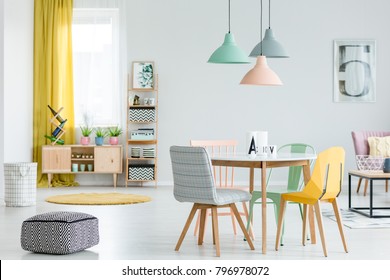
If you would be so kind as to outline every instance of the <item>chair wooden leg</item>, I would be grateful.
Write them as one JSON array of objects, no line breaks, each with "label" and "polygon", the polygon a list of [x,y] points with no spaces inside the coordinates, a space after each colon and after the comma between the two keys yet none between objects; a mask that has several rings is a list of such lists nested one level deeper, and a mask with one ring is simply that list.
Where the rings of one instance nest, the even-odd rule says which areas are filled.
[{"label": "chair wooden leg", "polygon": [[280,210],[278,220],[277,231],[276,238],[275,249],[277,252],[280,244],[282,228],[284,219],[286,204],[286,200],[282,197],[281,196],[280,205]]},{"label": "chair wooden leg", "polygon": [[366,196],[368,187],[368,181],[366,178],[365,182],[364,195],[365,196]]},{"label": "chair wooden leg", "polygon": [[213,206],[211,209],[211,211],[213,222],[213,233],[215,240],[216,252],[216,256],[219,257],[220,257],[220,243],[219,238],[218,221],[218,216],[217,207]]},{"label": "chair wooden leg", "polygon": [[205,225],[206,219],[207,209],[201,209],[200,220],[199,232],[198,237],[198,245],[202,245],[203,244],[205,229]]},{"label": "chair wooden leg", "polygon": [[338,205],[337,199],[334,199],[334,201],[332,201],[332,204],[335,215],[337,222],[340,234],[344,248],[345,252],[348,253],[348,251],[345,236],[344,234],[342,220],[340,212]]},{"label": "chair wooden leg", "polygon": [[303,204],[302,222],[302,245],[305,246],[306,244],[307,227],[308,215],[308,210],[309,206],[307,204]]},{"label": "chair wooden leg", "polygon": [[326,246],[324,230],[323,225],[322,216],[320,206],[320,201],[318,201],[315,205],[314,203],[315,213],[316,217],[320,234],[323,250],[324,256],[327,257],[327,250]]},{"label": "chair wooden leg", "polygon": [[315,223],[313,205],[308,205],[308,217],[310,228],[311,245],[312,244],[316,244],[316,240]]},{"label": "chair wooden leg", "polygon": [[356,192],[359,193],[360,188],[362,180],[362,178],[359,178]]},{"label": "chair wooden leg", "polygon": [[255,249],[252,241],[247,231],[239,213],[235,204],[234,203],[229,205],[236,218],[241,229],[252,251],[253,250]]},{"label": "chair wooden leg", "polygon": [[194,230],[194,236],[196,236],[198,234],[200,222],[200,217],[201,213],[199,212],[201,212],[199,209],[198,214]]},{"label": "chair wooden leg", "polygon": [[386,180],[385,183],[385,191],[388,192],[388,180]]},{"label": "chair wooden leg", "polygon": [[236,221],[234,217],[234,214],[230,208],[230,214],[232,222],[233,229],[234,235],[237,235],[237,232]]},{"label": "chair wooden leg", "polygon": [[247,230],[249,234],[249,235],[252,239],[253,241],[254,239],[254,237],[253,228],[251,224],[247,207],[246,202],[242,202],[243,210],[244,210],[244,214],[246,218],[247,224]]},{"label": "chair wooden leg", "polygon": [[182,243],[188,230],[195,215],[197,210],[198,210],[198,204],[194,204],[189,215],[185,225],[180,236],[175,248],[175,251],[177,251],[179,250]]}]

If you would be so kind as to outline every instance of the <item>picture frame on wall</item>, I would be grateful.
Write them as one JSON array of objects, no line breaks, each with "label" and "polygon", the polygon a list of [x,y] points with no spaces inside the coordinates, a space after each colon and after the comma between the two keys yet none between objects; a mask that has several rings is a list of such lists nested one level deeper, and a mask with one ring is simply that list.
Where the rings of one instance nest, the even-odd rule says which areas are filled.
[{"label": "picture frame on wall", "polygon": [[334,40],[334,88],[333,92],[334,96],[334,102],[376,102],[376,40]]},{"label": "picture frame on wall", "polygon": [[154,90],[155,83],[154,78],[154,62],[150,61],[134,61],[132,65],[132,89],[135,90]]}]

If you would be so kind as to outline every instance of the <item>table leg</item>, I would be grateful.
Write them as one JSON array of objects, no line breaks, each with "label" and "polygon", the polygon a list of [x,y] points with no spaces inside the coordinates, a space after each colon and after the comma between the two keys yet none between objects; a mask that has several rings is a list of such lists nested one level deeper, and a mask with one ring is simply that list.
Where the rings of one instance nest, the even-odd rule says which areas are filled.
[{"label": "table leg", "polygon": [[252,193],[254,189],[254,169],[252,166],[250,169],[250,182],[249,189],[250,193]]},{"label": "table leg", "polygon": [[[314,219],[314,208],[313,206],[309,206],[308,208],[310,232],[310,236],[311,242],[312,244],[316,244],[315,222]],[[306,165],[303,166],[303,172],[305,186],[309,181],[310,179],[310,162],[308,161]]]},{"label": "table leg", "polygon": [[262,162],[261,174],[261,178],[262,204],[262,253],[266,255],[267,247],[266,249],[267,233],[267,227],[266,229],[267,223],[267,213],[266,208],[267,210],[266,197],[266,162]]},{"label": "table leg", "polygon": [[349,173],[348,180],[348,207],[350,210],[351,206],[351,176]]},{"label": "table leg", "polygon": [[370,179],[370,204],[369,215],[371,219],[373,215],[373,181],[374,180]]}]

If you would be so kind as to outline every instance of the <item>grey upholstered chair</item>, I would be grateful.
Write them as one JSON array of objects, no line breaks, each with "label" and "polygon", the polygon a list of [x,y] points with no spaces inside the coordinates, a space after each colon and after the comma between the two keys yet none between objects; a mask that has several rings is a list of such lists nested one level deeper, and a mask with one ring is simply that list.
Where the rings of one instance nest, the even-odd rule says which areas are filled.
[{"label": "grey upholstered chair", "polygon": [[198,245],[202,245],[204,233],[206,213],[206,209],[211,209],[212,217],[212,223],[213,241],[216,246],[216,255],[220,257],[220,246],[219,241],[217,208],[228,207],[232,210],[245,237],[251,249],[255,249],[246,229],[235,205],[236,202],[250,201],[251,195],[247,192],[242,190],[232,189],[223,189],[215,187],[211,162],[210,158],[205,148],[199,147],[171,146],[170,153],[172,165],[174,185],[174,196],[177,201],[182,202],[192,202],[194,204],[175,248],[178,252],[182,243],[194,217],[199,208],[201,212],[200,224],[198,238]]}]

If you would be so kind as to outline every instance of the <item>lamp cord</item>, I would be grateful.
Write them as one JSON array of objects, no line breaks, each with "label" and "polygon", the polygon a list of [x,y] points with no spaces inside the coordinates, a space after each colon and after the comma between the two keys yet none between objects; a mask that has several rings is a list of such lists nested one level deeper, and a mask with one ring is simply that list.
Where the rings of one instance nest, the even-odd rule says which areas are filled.
[{"label": "lamp cord", "polygon": [[260,0],[260,7],[261,11],[260,18],[260,56],[262,56],[263,55],[262,50],[262,42],[263,36],[262,31],[262,27],[263,11],[262,0]]},{"label": "lamp cord", "polygon": [[271,23],[271,0],[269,0],[269,30],[271,27],[270,28]]},{"label": "lamp cord", "polygon": [[230,6],[230,0],[228,2],[228,28],[229,32],[227,33],[230,33],[231,24],[230,23],[231,19],[230,21],[230,9],[231,11]]}]

